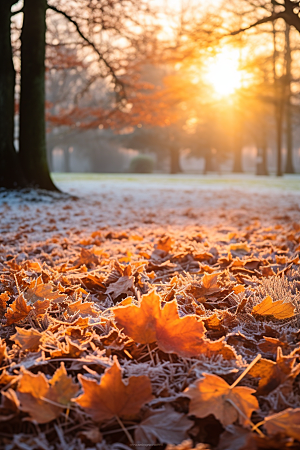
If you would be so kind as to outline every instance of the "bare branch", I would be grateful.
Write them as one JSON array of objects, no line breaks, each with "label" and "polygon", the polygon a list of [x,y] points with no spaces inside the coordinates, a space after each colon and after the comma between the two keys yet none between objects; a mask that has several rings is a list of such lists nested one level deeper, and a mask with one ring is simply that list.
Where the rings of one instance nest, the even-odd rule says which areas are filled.
[{"label": "bare branch", "polygon": [[100,61],[102,61],[108,70],[114,82],[115,90],[117,96],[117,100],[119,101],[126,98],[124,86],[122,82],[117,76],[113,68],[97,48],[95,44],[86,36],[84,34],[80,28],[78,24],[70,15],[63,11],[55,7],[56,6],[49,5],[48,8],[62,15],[70,22],[75,26],[76,30],[81,38],[91,47],[98,56]]}]

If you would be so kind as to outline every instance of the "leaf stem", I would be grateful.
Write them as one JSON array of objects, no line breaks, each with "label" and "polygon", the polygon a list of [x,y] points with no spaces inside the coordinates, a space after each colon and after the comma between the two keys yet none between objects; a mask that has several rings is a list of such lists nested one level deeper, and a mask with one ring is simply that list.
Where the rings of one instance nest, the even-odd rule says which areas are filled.
[{"label": "leaf stem", "polygon": [[115,417],[119,424],[122,429],[127,437],[130,443],[130,444],[134,444],[134,442],[131,435],[130,434],[126,428],[123,423],[117,415]]},{"label": "leaf stem", "polygon": [[244,377],[256,363],[260,360],[261,356],[261,354],[258,354],[254,360],[250,363],[244,371],[230,387],[230,389],[233,389]]},{"label": "leaf stem", "polygon": [[251,426],[252,431],[255,429],[260,436],[261,437],[265,437],[265,436],[260,429],[255,426],[251,420],[246,415],[232,400],[228,398],[228,399],[225,400],[230,403],[238,412]]}]

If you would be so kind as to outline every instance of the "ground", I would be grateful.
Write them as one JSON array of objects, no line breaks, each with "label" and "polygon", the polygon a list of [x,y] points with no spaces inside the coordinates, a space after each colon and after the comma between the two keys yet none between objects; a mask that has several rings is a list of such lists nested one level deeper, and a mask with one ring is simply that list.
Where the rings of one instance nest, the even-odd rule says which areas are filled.
[{"label": "ground", "polygon": [[[300,434],[299,339],[300,176],[282,178],[239,176],[92,175],[57,174],[54,178],[61,191],[69,195],[30,191],[16,192],[0,191],[0,265],[1,269],[0,312],[2,319],[0,350],[2,401],[0,409],[0,448],[106,449],[156,445],[161,447],[194,448],[202,442],[202,449],[299,448]],[[209,383],[213,384],[215,393],[209,396]]]}]

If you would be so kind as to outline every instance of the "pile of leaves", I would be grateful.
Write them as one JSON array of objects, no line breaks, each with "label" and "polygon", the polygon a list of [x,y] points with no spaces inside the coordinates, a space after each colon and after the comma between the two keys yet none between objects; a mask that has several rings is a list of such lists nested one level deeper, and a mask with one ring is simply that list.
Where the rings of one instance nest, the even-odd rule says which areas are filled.
[{"label": "pile of leaves", "polygon": [[41,242],[25,238],[18,246],[18,235],[3,235],[0,250],[1,283],[0,288],[0,384],[1,394],[0,417],[0,443],[4,449],[126,449],[144,445],[149,448],[234,450],[251,449],[300,449],[300,314],[299,299],[300,277],[300,225],[283,221],[266,229],[255,221],[248,225],[227,229],[220,225],[210,229],[192,226],[164,231],[153,226],[130,229],[100,229],[85,235],[53,235]]}]

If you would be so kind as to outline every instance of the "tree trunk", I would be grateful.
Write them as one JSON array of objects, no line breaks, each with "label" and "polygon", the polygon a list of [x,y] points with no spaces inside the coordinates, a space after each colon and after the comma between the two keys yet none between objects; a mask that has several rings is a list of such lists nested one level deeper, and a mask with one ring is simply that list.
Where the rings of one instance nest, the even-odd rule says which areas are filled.
[{"label": "tree trunk", "polygon": [[[276,136],[276,151],[277,161],[276,176],[283,176],[282,169],[282,133],[283,111],[283,98],[282,85],[281,81],[277,76],[276,68],[277,58],[277,52],[276,37],[277,33],[276,28],[276,22],[274,21],[272,22],[273,40],[273,69],[274,89],[274,93],[275,97],[274,100],[275,114]],[[275,12],[275,4],[273,4],[273,12]]]},{"label": "tree trunk", "polygon": [[170,148],[170,158],[171,162],[170,167],[170,173],[173,174],[181,173],[182,171],[180,163],[180,152],[179,148],[173,145]]},{"label": "tree trunk", "polygon": [[290,43],[290,25],[286,24],[285,36],[286,42],[286,84],[285,88],[286,110],[286,139],[287,151],[286,160],[285,173],[291,174],[295,173],[293,162],[293,141],[292,118],[291,91],[291,71],[292,59]]},{"label": "tree trunk", "polygon": [[45,46],[46,18],[47,0],[24,0],[24,19],[21,37],[21,85],[20,108],[20,160],[27,179],[31,185],[50,190],[56,190],[50,176],[47,159],[45,128]]},{"label": "tree trunk", "polygon": [[234,148],[234,157],[233,170],[232,168],[233,173],[243,173],[242,154],[243,147],[242,140],[242,134],[240,121],[237,119],[237,123],[233,126],[237,127],[234,138],[233,146]]},{"label": "tree trunk", "polygon": [[207,174],[209,172],[214,171],[214,167],[211,148],[207,148],[205,152],[204,161],[204,165],[203,174]]},{"label": "tree trunk", "polygon": [[0,92],[0,187],[8,188],[12,188],[25,186],[25,181],[21,171],[18,159],[18,155],[15,150],[14,145],[14,117],[15,101],[14,96],[15,78],[15,74],[12,57],[12,53],[10,33],[11,6],[16,2],[11,0],[1,0],[0,3]]}]

